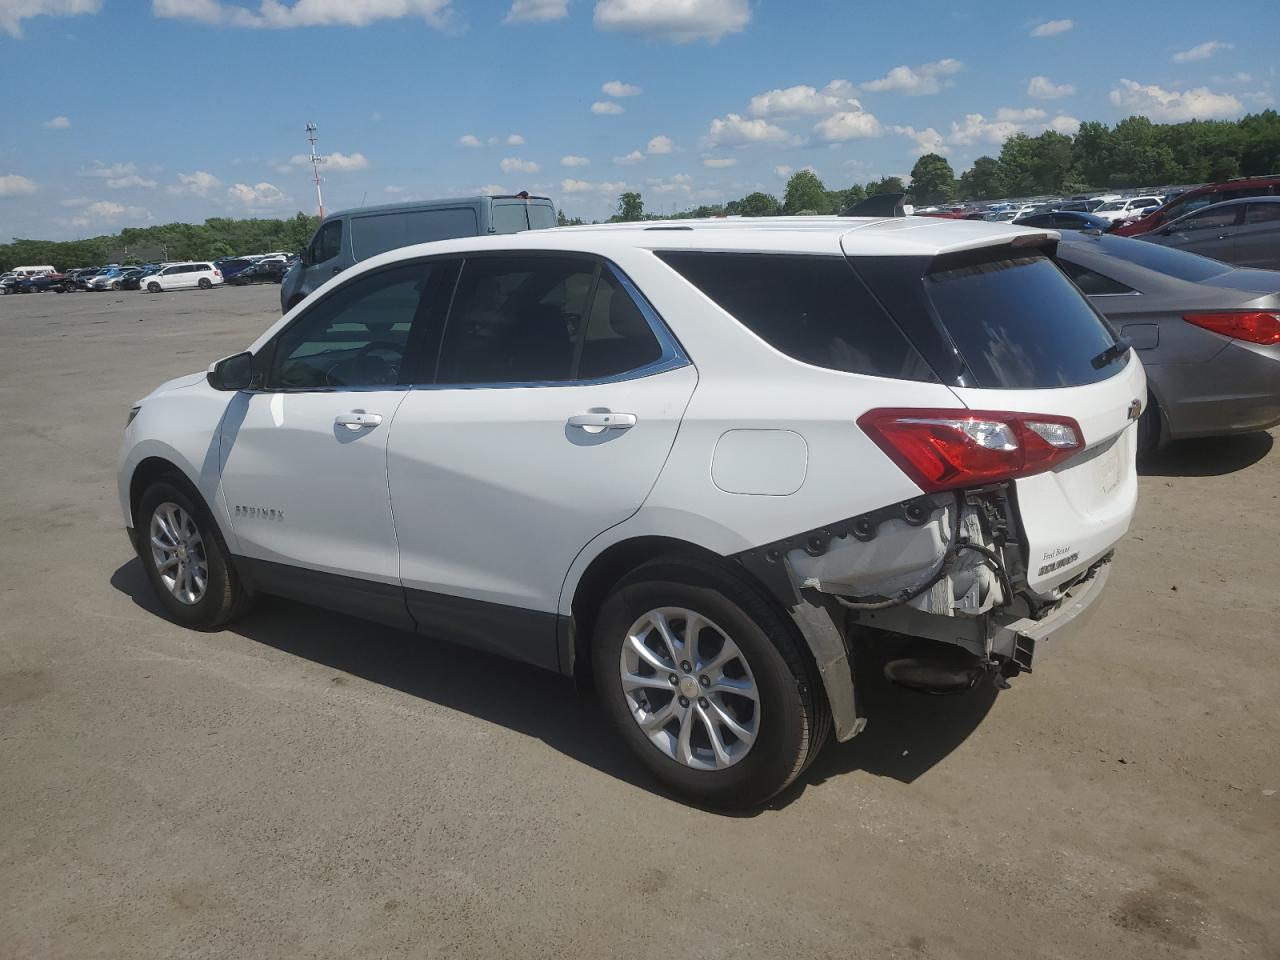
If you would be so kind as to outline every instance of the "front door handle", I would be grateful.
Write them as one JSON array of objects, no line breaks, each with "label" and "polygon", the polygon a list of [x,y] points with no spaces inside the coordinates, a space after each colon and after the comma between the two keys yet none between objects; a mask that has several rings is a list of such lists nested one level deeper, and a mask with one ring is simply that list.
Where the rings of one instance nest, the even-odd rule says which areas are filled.
[{"label": "front door handle", "polygon": [[375,413],[352,412],[336,415],[335,420],[335,425],[344,426],[349,430],[353,432],[379,425],[382,421],[382,415]]},{"label": "front door handle", "polygon": [[568,425],[592,433],[598,433],[605,430],[624,430],[634,426],[637,422],[636,415],[629,413],[620,413],[609,411],[600,411],[571,416],[568,420]]}]

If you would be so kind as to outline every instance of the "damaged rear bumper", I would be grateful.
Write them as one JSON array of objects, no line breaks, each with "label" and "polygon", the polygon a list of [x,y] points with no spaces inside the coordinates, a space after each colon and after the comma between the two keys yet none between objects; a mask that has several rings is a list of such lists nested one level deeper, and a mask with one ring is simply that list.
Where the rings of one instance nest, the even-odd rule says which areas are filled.
[{"label": "damaged rear bumper", "polygon": [[1097,608],[1097,602],[1103,593],[1113,567],[1113,554],[1108,554],[1092,566],[1087,573],[1068,588],[1056,607],[1040,619],[1024,618],[1005,624],[997,624],[993,641],[993,652],[1011,660],[1023,670],[1030,672],[1034,661],[1065,642],[1087,625]]}]

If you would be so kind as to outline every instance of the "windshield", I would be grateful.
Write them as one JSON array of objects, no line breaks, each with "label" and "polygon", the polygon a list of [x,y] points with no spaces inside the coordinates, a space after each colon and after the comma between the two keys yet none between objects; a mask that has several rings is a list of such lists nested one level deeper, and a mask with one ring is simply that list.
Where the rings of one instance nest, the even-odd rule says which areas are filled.
[{"label": "windshield", "polygon": [[1125,201],[1108,201],[1097,208],[1096,212],[1119,210],[1123,208],[1125,204]]},{"label": "windshield", "polygon": [[1147,241],[1106,235],[1087,241],[1096,244],[1099,252],[1180,280],[1198,282],[1230,272],[1233,267],[1213,259]]}]

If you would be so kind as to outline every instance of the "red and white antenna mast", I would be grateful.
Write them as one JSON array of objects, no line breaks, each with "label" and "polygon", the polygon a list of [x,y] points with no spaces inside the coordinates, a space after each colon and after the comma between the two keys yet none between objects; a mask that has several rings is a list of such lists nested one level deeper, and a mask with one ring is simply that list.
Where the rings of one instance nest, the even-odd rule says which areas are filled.
[{"label": "red and white antenna mast", "polygon": [[323,219],[325,215],[325,211],[321,186],[323,178],[319,175],[319,166],[326,159],[316,153],[317,127],[315,123],[309,122],[305,125],[310,145],[310,160],[313,167],[313,181],[315,185],[319,210],[319,216]]}]

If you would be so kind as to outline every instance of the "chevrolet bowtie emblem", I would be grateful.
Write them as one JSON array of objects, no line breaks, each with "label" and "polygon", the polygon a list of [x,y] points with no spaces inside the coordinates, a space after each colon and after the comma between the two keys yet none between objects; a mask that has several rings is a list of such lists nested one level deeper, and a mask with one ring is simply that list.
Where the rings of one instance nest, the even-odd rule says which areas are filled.
[{"label": "chevrolet bowtie emblem", "polygon": [[1134,398],[1131,402],[1128,408],[1127,416],[1130,421],[1137,420],[1141,415],[1143,406],[1140,400]]}]

